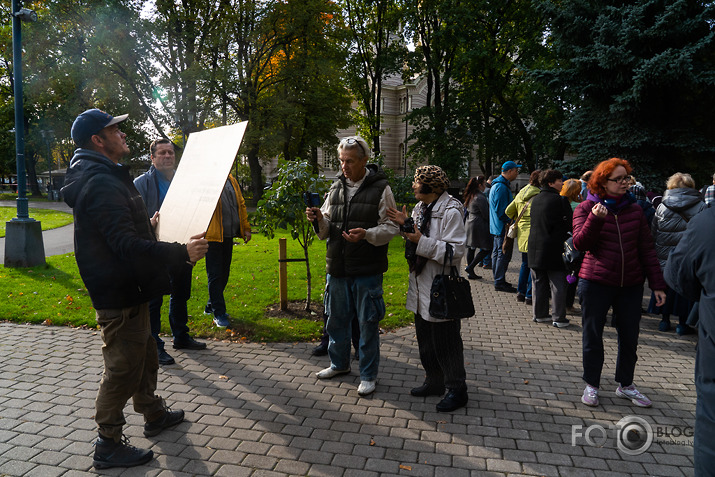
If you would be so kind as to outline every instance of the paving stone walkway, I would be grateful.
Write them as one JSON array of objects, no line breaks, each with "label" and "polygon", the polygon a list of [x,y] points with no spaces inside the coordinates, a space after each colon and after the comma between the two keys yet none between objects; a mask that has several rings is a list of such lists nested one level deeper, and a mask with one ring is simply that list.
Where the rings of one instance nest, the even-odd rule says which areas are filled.
[{"label": "paving stone walkway", "polygon": [[[615,331],[606,329],[606,355],[600,407],[590,408],[582,404],[580,317],[571,315],[572,326],[562,329],[530,321],[530,308],[516,301],[515,295],[495,292],[490,282],[483,280],[472,283],[478,315],[462,323],[471,402],[466,407],[448,415],[434,412],[438,398],[413,398],[408,391],[423,381],[413,326],[382,335],[380,373],[376,394],[360,398],[355,391],[360,378],[357,372],[320,382],[313,374],[328,364],[327,359],[310,356],[313,343],[257,344],[210,342],[207,351],[172,352],[178,363],[160,370],[158,391],[172,407],[185,409],[187,421],[150,439],[142,437],[142,419],[128,404],[126,434],[136,446],[152,448],[157,458],[143,467],[97,471],[92,468],[92,443],[95,438],[94,399],[102,370],[101,339],[97,331],[0,323],[0,476],[75,476],[100,474],[118,476],[437,476],[535,475],[554,476],[693,475],[691,430],[694,424],[695,394],[693,379],[695,337],[657,332],[658,318],[644,315],[635,384],[655,402],[651,409],[641,409],[614,395]],[[647,448],[638,440],[623,452],[617,445],[631,443],[627,437],[618,440],[616,423],[629,416],[641,418],[652,427],[654,440]],[[516,283],[515,262],[506,278]],[[681,445],[666,444],[677,432]]]}]

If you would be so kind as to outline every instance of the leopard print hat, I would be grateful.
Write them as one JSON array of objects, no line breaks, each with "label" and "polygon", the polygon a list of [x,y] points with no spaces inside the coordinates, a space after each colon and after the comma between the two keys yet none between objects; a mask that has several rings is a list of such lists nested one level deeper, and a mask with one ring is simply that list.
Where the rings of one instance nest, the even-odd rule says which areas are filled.
[{"label": "leopard print hat", "polygon": [[419,166],[415,171],[414,181],[430,186],[435,193],[440,194],[449,188],[450,181],[445,172],[440,167],[433,165]]}]

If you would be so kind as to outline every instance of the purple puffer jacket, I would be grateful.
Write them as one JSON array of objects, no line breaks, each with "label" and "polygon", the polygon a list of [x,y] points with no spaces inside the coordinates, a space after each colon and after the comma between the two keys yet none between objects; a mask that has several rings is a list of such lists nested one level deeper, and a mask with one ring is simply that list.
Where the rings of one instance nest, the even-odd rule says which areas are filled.
[{"label": "purple puffer jacket", "polygon": [[651,233],[641,207],[634,202],[626,204],[614,214],[610,208],[605,218],[599,218],[591,212],[593,207],[601,199],[589,193],[588,199],[580,203],[574,212],[573,219],[573,243],[578,250],[586,252],[579,274],[580,278],[611,286],[627,287],[642,284],[647,276],[651,290],[665,290],[666,286],[656,254]]}]

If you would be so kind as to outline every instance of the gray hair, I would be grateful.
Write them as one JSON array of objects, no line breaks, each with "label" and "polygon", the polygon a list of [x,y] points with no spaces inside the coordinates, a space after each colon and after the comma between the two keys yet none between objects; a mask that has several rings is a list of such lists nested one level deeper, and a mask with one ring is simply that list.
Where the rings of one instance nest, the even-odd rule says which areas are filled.
[{"label": "gray hair", "polygon": [[352,150],[356,149],[361,152],[361,157],[370,157],[370,150],[368,145],[366,141],[362,138],[358,136],[349,136],[341,139],[338,145],[337,149],[338,157],[343,150]]}]

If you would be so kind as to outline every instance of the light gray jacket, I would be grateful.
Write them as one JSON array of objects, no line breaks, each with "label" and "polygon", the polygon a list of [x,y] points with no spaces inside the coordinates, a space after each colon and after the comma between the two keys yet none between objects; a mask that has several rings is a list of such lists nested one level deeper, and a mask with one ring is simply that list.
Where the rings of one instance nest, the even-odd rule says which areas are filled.
[{"label": "light gray jacket", "polygon": [[[439,198],[432,211],[431,217],[429,237],[422,236],[418,243],[416,254],[429,259],[418,276],[413,271],[409,275],[409,286],[406,301],[406,308],[415,313],[420,314],[423,319],[432,322],[447,321],[429,316],[430,291],[432,283],[435,276],[442,273],[444,257],[447,243],[451,244],[454,250],[453,265],[459,270],[465,248],[466,234],[463,219],[463,207],[460,201],[445,192]],[[411,213],[417,224],[417,217],[421,208],[428,206],[420,202]],[[444,273],[449,273],[450,267],[448,263]]]}]

